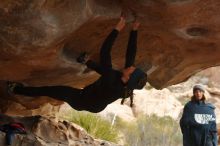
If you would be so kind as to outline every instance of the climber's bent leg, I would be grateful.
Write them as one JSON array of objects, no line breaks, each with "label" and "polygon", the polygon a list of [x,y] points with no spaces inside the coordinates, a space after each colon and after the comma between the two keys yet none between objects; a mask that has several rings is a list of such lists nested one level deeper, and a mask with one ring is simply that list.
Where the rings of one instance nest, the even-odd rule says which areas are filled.
[{"label": "climber's bent leg", "polygon": [[81,89],[78,89],[67,86],[50,86],[32,87],[28,87],[30,86],[24,87],[26,86],[22,87],[17,86],[19,87],[15,87],[13,92],[16,94],[18,94],[28,96],[34,96],[32,97],[39,96],[46,96],[54,98],[58,100],[60,100],[68,102],[71,100],[69,99],[77,98],[81,98],[79,97],[80,95]]}]

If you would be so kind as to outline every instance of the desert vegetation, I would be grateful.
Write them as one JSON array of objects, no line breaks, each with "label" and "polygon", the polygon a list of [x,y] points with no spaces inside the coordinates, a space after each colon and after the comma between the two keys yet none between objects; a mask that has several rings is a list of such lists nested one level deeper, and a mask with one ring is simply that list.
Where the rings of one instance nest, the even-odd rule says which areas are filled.
[{"label": "desert vegetation", "polygon": [[176,146],[181,145],[182,136],[181,133],[178,122],[167,116],[165,117],[159,117],[155,115],[148,116],[146,115],[139,116],[136,121],[126,122],[119,118],[116,118],[113,126],[111,121],[104,119],[96,114],[85,112],[80,112],[72,111],[69,115],[65,116],[65,120],[66,119],[79,125],[85,129],[88,133],[97,138],[117,143],[120,141],[123,141],[124,145],[129,146],[165,146],[163,145],[170,146]]}]

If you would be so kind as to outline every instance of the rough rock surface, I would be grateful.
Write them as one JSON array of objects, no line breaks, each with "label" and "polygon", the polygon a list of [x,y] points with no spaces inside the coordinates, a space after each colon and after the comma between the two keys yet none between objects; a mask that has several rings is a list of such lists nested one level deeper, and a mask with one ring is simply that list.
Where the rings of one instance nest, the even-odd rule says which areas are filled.
[{"label": "rough rock surface", "polygon": [[[64,121],[60,121],[52,118],[47,118],[38,116],[22,118],[8,117],[1,115],[0,114],[1,120],[1,124],[7,123],[13,121],[18,121],[24,123],[25,126],[27,130],[28,135],[22,135],[16,134],[15,138],[13,142],[12,146],[62,146],[101,146],[99,145],[106,146],[118,146],[118,145],[108,142],[101,140],[95,139],[88,135],[82,128],[75,124]],[[0,133],[0,146],[5,146],[4,141],[5,143],[5,133],[1,132]]]},{"label": "rough rock surface", "polygon": [[[75,58],[80,52],[85,51],[89,52],[94,60],[98,61],[99,49],[105,37],[112,29],[120,15],[121,11],[125,12],[128,25],[120,34],[113,48],[112,54],[114,67],[119,69],[123,66],[128,34],[130,27],[130,23],[133,19],[131,11],[136,12],[140,20],[141,24],[138,41],[138,49],[136,65],[143,68],[149,75],[149,81],[151,85],[157,88],[162,88],[182,81],[202,69],[212,66],[216,66],[220,64],[219,34],[220,16],[219,10],[220,4],[220,0],[124,0],[55,0],[51,1],[47,0],[0,0],[0,7],[0,80],[12,80],[25,82],[31,85],[69,85],[77,87],[82,87],[94,81],[97,77],[96,73],[85,70],[84,66],[80,65],[75,62]],[[26,100],[22,99],[19,103],[30,109],[40,106],[41,103],[50,102],[56,104],[60,104],[59,102],[51,101],[49,98],[36,100]],[[10,105],[9,100],[1,101],[1,105]],[[6,97],[1,95],[1,99]],[[4,106],[0,108],[3,110]]]}]

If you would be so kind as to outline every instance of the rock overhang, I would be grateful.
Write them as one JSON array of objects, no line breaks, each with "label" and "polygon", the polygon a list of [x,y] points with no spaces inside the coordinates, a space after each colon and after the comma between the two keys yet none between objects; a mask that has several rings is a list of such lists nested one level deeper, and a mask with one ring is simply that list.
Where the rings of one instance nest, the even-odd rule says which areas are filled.
[{"label": "rock overhang", "polygon": [[219,31],[219,15],[220,2],[217,0],[208,1],[204,0],[159,0],[155,1],[151,0],[120,0],[81,0],[47,1],[43,0],[37,1],[28,1],[24,0],[14,1],[8,1],[4,0],[0,2],[0,16],[1,20],[0,25],[0,47],[1,51],[0,56],[0,80],[9,80],[25,82],[31,85],[41,86],[42,85],[68,85],[80,88],[92,82],[98,78],[97,74],[87,69],[82,65],[76,63],[75,59],[78,54],[83,51],[89,52],[95,61],[99,61],[99,50],[102,43],[107,35],[115,25],[122,10],[126,15],[127,23],[126,27],[119,35],[112,49],[112,54],[113,66],[119,70],[123,67],[126,48],[131,21],[133,20],[132,11],[136,12],[141,23],[138,39],[138,49],[136,61],[136,66],[143,68],[148,75],[149,81],[152,86],[159,89],[177,83],[182,82],[195,73],[203,69],[220,64]]}]

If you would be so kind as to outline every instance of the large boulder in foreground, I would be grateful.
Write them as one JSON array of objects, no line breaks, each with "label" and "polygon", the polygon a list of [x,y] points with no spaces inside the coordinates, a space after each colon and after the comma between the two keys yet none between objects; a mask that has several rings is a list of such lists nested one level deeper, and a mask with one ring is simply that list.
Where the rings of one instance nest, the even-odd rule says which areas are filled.
[{"label": "large boulder in foreground", "polygon": [[[12,121],[15,122],[20,122],[24,124],[27,130],[27,135],[22,135],[16,134],[12,146],[45,146],[101,146],[99,145],[106,146],[120,146],[106,141],[95,139],[89,135],[85,131],[85,130],[78,126],[78,125],[64,121],[57,120],[53,118],[39,117],[41,116],[30,117],[20,118],[4,116],[5,115],[0,115],[1,119],[1,124],[8,123]],[[0,146],[5,146],[5,133],[4,133],[0,131]]]}]

